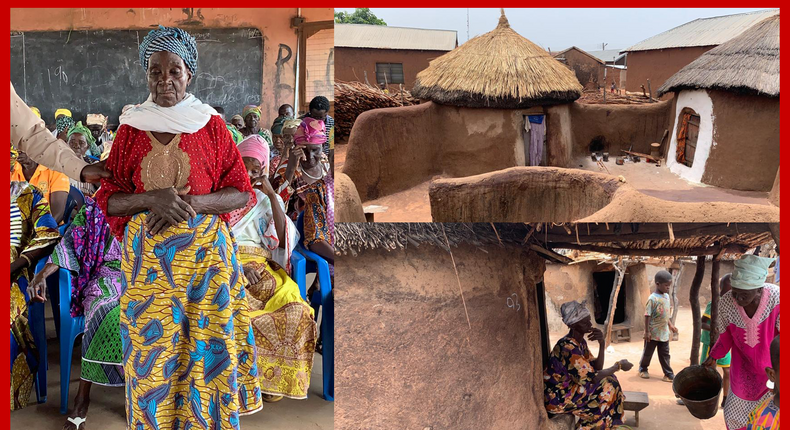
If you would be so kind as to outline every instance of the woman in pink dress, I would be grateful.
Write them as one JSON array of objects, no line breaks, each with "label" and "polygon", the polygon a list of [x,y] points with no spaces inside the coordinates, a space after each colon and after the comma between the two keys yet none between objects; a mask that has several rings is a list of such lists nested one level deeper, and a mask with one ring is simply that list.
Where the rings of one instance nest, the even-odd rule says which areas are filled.
[{"label": "woman in pink dress", "polygon": [[779,287],[765,282],[769,268],[774,260],[753,255],[744,255],[737,261],[731,279],[732,290],[721,297],[717,328],[720,335],[715,344],[711,349],[709,357],[703,364],[711,367],[715,366],[716,360],[723,358],[731,350],[731,383],[724,407],[724,416],[728,430],[740,430],[746,428],[749,414],[772,394],[767,385],[768,378],[764,368],[771,367],[770,346],[772,339],[779,334],[780,319],[779,321],[780,301]]}]

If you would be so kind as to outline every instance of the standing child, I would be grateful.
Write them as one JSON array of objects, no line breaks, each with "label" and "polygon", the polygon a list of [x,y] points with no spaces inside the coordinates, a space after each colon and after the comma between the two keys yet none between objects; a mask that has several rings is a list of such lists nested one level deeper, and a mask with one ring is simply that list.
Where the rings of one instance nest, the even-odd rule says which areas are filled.
[{"label": "standing child", "polygon": [[662,270],[656,274],[654,279],[656,288],[647,301],[645,315],[645,332],[644,336],[645,346],[639,369],[639,376],[645,379],[649,379],[648,368],[654,352],[657,347],[660,364],[665,375],[662,381],[671,382],[674,378],[674,374],[670,364],[669,342],[670,338],[670,331],[677,333],[677,329],[670,321],[671,310],[669,294],[668,293],[672,285],[672,276],[668,271]]},{"label": "standing child", "polygon": [[[700,365],[708,358],[710,349],[711,313],[712,302],[708,302],[707,306],[701,320],[702,331],[700,339],[702,343],[702,350],[700,358]],[[723,392],[724,394],[721,406],[723,408],[729,391],[730,381],[730,369],[731,355],[729,351],[725,357],[716,361],[717,365],[723,370]],[[731,274],[729,273],[720,278],[720,297],[732,289],[730,282]]]},{"label": "standing child", "polygon": [[780,430],[780,341],[779,334],[772,341],[770,346],[771,366],[765,369],[769,379],[769,386],[773,385],[773,390],[774,396],[768,398],[755,409],[749,416],[746,430]]}]

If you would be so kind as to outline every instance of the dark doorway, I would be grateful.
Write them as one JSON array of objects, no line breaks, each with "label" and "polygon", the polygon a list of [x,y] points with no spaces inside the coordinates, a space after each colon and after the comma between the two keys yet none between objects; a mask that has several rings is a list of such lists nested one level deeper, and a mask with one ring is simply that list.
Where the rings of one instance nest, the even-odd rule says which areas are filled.
[{"label": "dark doorway", "polygon": [[550,353],[552,349],[550,343],[549,332],[546,314],[545,291],[544,283],[542,282],[536,284],[537,299],[537,303],[539,311],[540,330],[541,336],[541,346],[543,362],[543,368],[547,367]]},{"label": "dark doorway", "polygon": [[[593,278],[595,285],[595,321],[599,324],[604,324],[609,312],[609,301],[616,275],[616,271],[606,271],[593,273]],[[616,308],[613,320],[613,324],[623,323],[626,319],[626,311],[625,307],[626,303],[627,277],[623,281],[617,299]]]}]

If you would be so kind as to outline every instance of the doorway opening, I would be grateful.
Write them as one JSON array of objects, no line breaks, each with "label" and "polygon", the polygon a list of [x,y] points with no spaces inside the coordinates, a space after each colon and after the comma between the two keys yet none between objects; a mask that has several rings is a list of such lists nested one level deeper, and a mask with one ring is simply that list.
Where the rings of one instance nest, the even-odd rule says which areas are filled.
[{"label": "doorway opening", "polygon": [[[610,311],[609,306],[609,300],[613,289],[613,285],[616,275],[616,271],[605,271],[593,273],[593,279],[595,286],[595,322],[603,325]],[[616,299],[616,307],[613,319],[613,324],[625,323],[627,315],[625,307],[626,307],[627,275],[625,276]]]},{"label": "doorway opening", "polygon": [[522,118],[524,119],[523,139],[525,158],[525,166],[547,166],[546,115],[526,115]]},{"label": "doorway opening", "polygon": [[684,108],[681,112],[678,118],[679,122],[676,153],[676,161],[689,167],[692,167],[697,146],[700,123],[700,116],[693,110],[689,108]]}]

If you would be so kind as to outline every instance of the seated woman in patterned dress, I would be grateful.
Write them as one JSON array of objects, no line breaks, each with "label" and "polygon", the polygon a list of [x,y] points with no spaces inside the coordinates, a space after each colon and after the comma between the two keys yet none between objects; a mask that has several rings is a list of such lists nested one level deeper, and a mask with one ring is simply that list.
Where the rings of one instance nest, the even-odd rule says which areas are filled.
[{"label": "seated woman in patterned dress", "polygon": [[291,254],[299,237],[293,222],[285,216],[283,201],[275,192],[268,179],[269,148],[264,139],[257,135],[250,135],[238,147],[255,192],[255,198],[245,208],[231,213],[232,231],[239,245],[238,255],[249,283],[247,293],[255,342],[260,384],[264,401],[274,402],[286,397],[297,399],[305,399],[310,382],[316,339],[316,327],[312,309],[302,297],[298,286],[288,275]]},{"label": "seated woman in patterned dress", "polygon": [[75,407],[64,426],[63,430],[80,430],[86,418],[90,400],[90,390],[93,383],[107,386],[124,387],[124,377],[121,359],[122,354],[120,329],[121,257],[120,245],[113,235],[103,212],[91,198],[87,197],[85,203],[64,234],[63,240],[58,244],[44,269],[37,274],[28,288],[28,294],[32,301],[45,302],[46,279],[63,268],[72,272],[71,303],[71,313],[73,317],[85,315],[85,329],[82,341],[81,379],[75,402]]},{"label": "seated woman in patterned dress", "polygon": [[[622,423],[624,395],[614,374],[621,370],[629,371],[634,366],[626,360],[621,360],[611,367],[603,370],[605,347],[604,335],[600,329],[593,328],[590,313],[583,304],[573,301],[561,305],[562,321],[570,328],[570,332],[558,341],[551,353],[544,375],[544,400],[548,414],[561,414],[570,413],[580,418],[576,429],[587,430],[606,430],[615,428]],[[593,357],[585,339],[585,334],[590,341],[599,341],[599,352],[597,358]]]},{"label": "seated woman in patterned dress", "polygon": [[[28,298],[25,294],[29,279],[37,261],[49,254],[60,238],[55,221],[50,212],[49,204],[38,189],[23,181],[10,181],[10,273],[11,278],[10,301],[10,324],[11,338],[10,349],[11,363],[10,367],[11,377],[11,410],[17,410],[27,406],[37,368],[46,357],[40,357],[33,341],[28,322]],[[13,171],[18,154],[15,148],[11,147],[11,170]]]}]

